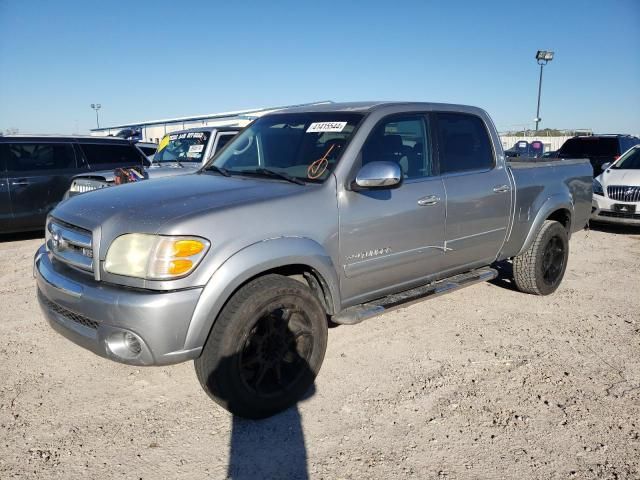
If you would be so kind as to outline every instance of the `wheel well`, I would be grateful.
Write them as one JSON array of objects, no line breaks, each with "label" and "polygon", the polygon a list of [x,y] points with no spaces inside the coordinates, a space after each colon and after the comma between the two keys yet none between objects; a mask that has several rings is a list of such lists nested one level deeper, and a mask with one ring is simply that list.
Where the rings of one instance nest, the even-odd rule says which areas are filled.
[{"label": "wheel well", "polygon": [[566,209],[560,209],[555,211],[547,217],[548,220],[552,220],[557,221],[563,225],[569,233],[571,222],[571,216],[570,212]]},{"label": "wheel well", "polygon": [[334,314],[333,302],[330,289],[324,278],[314,269],[308,265],[300,264],[292,264],[278,267],[264,271],[248,279],[239,286],[237,290],[247,283],[259,277],[269,274],[277,274],[289,277],[307,285],[316,296],[329,316]]}]

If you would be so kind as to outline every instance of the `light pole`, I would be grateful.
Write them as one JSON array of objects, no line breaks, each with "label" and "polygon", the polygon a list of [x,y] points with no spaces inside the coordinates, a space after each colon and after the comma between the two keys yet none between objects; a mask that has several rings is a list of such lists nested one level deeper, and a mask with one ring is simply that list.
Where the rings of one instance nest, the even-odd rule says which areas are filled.
[{"label": "light pole", "polygon": [[95,110],[96,114],[96,115],[97,128],[101,128],[99,126],[99,122],[98,111],[101,107],[101,104],[91,104],[91,108]]},{"label": "light pole", "polygon": [[540,71],[538,91],[537,108],[536,116],[535,121],[535,130],[537,133],[540,120],[541,122],[540,113],[540,106],[541,88],[542,82],[543,68],[547,63],[553,59],[554,55],[554,51],[549,51],[539,50],[536,54],[536,58],[537,62],[540,66]]}]

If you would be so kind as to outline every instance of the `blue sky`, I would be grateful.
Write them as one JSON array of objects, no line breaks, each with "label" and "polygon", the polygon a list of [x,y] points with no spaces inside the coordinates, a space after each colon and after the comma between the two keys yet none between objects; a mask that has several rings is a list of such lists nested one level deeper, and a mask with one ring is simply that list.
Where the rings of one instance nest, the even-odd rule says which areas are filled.
[{"label": "blue sky", "polygon": [[101,124],[105,126],[143,120],[330,99],[336,101],[375,100],[409,100],[465,103],[485,107],[501,130],[534,124],[538,71],[534,56],[537,49],[554,49],[557,57],[545,69],[541,113],[542,127],[591,128],[599,132],[640,134],[640,0],[515,2],[511,1],[320,1],[217,2],[211,1],[88,1],[0,0],[0,130],[16,128],[25,133],[85,133],[96,124],[91,102],[102,103]]}]

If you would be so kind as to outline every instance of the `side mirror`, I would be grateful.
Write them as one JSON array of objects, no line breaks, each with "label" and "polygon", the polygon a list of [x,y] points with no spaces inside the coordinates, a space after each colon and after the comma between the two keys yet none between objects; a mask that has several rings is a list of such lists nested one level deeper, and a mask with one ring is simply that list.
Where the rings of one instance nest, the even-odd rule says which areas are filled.
[{"label": "side mirror", "polygon": [[602,164],[601,168],[603,172],[604,171],[611,167],[612,163],[613,162],[607,162],[603,164]]},{"label": "side mirror", "polygon": [[393,162],[381,161],[375,161],[364,165],[359,171],[351,187],[355,190],[363,189],[390,188],[399,186],[402,181],[402,172],[399,164]]}]

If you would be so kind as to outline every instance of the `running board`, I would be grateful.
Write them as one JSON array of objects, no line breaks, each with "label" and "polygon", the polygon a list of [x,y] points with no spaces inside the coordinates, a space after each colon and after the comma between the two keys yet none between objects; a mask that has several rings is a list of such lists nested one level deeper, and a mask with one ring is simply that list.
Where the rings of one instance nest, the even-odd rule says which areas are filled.
[{"label": "running board", "polygon": [[337,324],[352,325],[359,323],[369,318],[428,299],[452,292],[471,285],[492,280],[498,276],[498,272],[492,268],[484,268],[457,275],[435,282],[381,298],[367,303],[350,307],[332,317],[332,321]]}]

